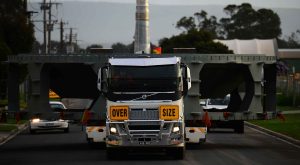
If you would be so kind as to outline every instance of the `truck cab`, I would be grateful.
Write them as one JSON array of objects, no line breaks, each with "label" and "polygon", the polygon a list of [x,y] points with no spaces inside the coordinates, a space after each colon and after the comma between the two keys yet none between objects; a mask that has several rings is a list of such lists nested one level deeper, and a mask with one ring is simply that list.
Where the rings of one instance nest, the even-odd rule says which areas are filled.
[{"label": "truck cab", "polygon": [[98,88],[106,98],[106,107],[107,111],[106,126],[106,144],[108,157],[112,156],[119,148],[140,147],[158,147],[165,148],[178,158],[183,158],[185,147],[185,133],[184,110],[183,99],[191,85],[191,80],[189,70],[187,66],[181,63],[180,57],[169,57],[167,58],[110,58],[107,66],[100,68],[98,75]]}]

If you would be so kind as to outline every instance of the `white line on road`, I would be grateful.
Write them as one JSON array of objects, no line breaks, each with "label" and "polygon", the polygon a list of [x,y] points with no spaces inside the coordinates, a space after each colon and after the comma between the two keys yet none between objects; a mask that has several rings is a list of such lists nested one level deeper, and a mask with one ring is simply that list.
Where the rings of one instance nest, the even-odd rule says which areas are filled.
[{"label": "white line on road", "polygon": [[247,126],[249,128],[255,131],[260,133],[271,137],[286,143],[291,145],[295,147],[300,149],[300,146],[294,144],[290,142],[288,142],[288,141],[283,139],[269,134],[254,128]]}]

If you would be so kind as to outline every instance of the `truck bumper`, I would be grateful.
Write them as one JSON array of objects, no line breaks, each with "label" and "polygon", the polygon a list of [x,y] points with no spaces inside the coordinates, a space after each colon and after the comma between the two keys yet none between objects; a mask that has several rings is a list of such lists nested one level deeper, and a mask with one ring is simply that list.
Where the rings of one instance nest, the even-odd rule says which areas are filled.
[{"label": "truck bumper", "polygon": [[88,142],[97,143],[105,143],[106,137],[106,127],[104,126],[87,126],[86,129],[86,134]]},{"label": "truck bumper", "polygon": [[206,141],[207,127],[186,127],[185,132],[186,130],[186,143],[199,143],[204,142]]},{"label": "truck bumper", "polygon": [[[106,143],[108,147],[116,146],[123,147],[142,147],[146,146],[155,147],[172,147],[184,146],[184,132],[183,130],[184,126],[182,121],[170,121],[154,120],[152,121],[135,121],[113,122],[107,122],[107,129],[108,135],[106,139]],[[113,127],[117,130],[117,133],[112,133],[109,129]],[[175,127],[179,127],[178,131],[173,131]]]}]

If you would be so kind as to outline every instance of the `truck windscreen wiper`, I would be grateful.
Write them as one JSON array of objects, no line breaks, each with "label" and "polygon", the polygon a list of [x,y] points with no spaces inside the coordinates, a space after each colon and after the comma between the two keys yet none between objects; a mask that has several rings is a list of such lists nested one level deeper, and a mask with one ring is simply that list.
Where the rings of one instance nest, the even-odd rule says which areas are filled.
[{"label": "truck windscreen wiper", "polygon": [[176,92],[174,91],[170,91],[168,92],[113,92],[116,94],[142,94],[142,96],[136,98],[129,101],[143,100],[147,99],[149,97],[159,94],[172,94]]}]

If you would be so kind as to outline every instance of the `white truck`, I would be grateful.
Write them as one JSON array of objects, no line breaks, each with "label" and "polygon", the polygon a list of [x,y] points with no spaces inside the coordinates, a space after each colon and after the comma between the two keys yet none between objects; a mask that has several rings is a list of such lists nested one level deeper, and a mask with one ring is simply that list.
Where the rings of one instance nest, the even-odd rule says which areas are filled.
[{"label": "white truck", "polygon": [[108,158],[113,158],[121,149],[129,149],[142,147],[159,148],[178,159],[184,159],[185,147],[186,142],[191,143],[197,143],[204,142],[206,138],[207,127],[185,127],[184,106],[183,98],[191,87],[191,81],[190,70],[185,64],[181,63],[181,57],[154,58],[146,57],[131,57],[129,58],[109,58],[107,66],[102,67],[99,71],[97,84],[98,88],[106,98],[106,106],[107,110],[106,125],[105,131],[94,131],[89,130],[89,135],[93,134],[93,138],[102,137],[106,137],[97,140],[99,142],[106,141],[107,153]]}]

